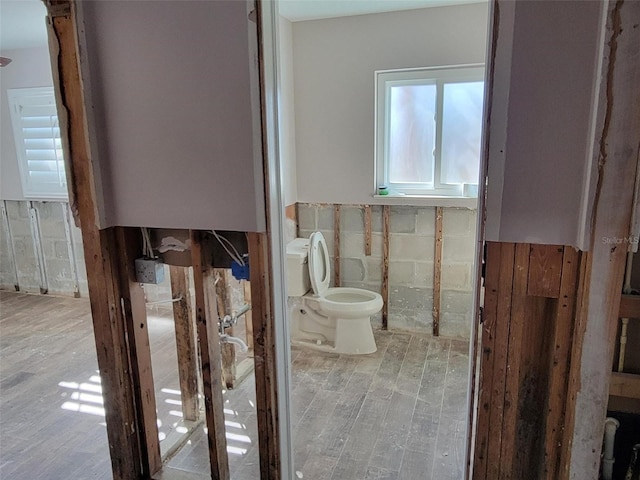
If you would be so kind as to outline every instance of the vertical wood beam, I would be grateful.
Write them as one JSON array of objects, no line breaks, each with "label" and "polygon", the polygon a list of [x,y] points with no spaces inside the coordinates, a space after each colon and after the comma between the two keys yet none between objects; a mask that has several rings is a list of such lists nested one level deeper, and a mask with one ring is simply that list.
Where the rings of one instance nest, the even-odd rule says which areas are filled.
[{"label": "vertical wood beam", "polygon": [[491,373],[492,377],[491,394],[492,398],[490,410],[489,431],[489,442],[487,452],[488,458],[492,460],[487,464],[487,479],[498,479],[500,472],[500,461],[496,461],[501,456],[502,438],[502,430],[504,411],[504,402],[506,382],[509,330],[512,304],[513,276],[515,256],[515,245],[511,243],[504,243],[501,248],[500,267],[497,290],[496,318],[494,324],[494,359]]},{"label": "vertical wood beam", "polygon": [[490,440],[489,435],[489,429],[492,404],[493,378],[492,373],[494,366],[495,354],[498,294],[502,250],[503,244],[495,242],[487,242],[485,285],[485,301],[483,311],[483,317],[481,341],[482,342],[481,351],[479,395],[478,405],[473,476],[481,480],[487,478],[487,467],[489,463],[488,450]]},{"label": "vertical wood beam", "polygon": [[20,291],[19,280],[18,272],[16,262],[15,247],[10,223],[6,204],[7,200],[2,200],[1,205],[2,214],[4,227],[5,231],[7,245],[7,249],[9,253],[11,265],[12,272],[14,276],[14,287],[15,291]]},{"label": "vertical wood beam", "polygon": [[[251,309],[243,315],[243,317],[245,324],[246,341],[248,348],[247,356],[252,357],[253,355],[254,344],[253,333],[253,328],[252,311]],[[251,285],[249,281],[243,280],[242,282],[244,299],[245,303],[252,304],[251,291]]]},{"label": "vertical wood beam", "polygon": [[280,478],[281,465],[280,452],[280,435],[278,421],[277,370],[275,351],[275,336],[271,303],[270,272],[270,259],[268,251],[268,239],[266,233],[247,233],[250,264],[250,273],[253,319],[256,394],[261,480],[274,480]]},{"label": "vertical wood beam", "polygon": [[48,3],[49,15],[48,19],[49,39],[52,50],[52,69],[57,92],[58,109],[68,168],[68,179],[72,193],[71,198],[81,224],[90,300],[102,389],[113,476],[114,480],[127,480],[151,475],[142,468],[141,446],[142,436],[140,430],[142,421],[137,417],[135,391],[130,371],[127,333],[123,316],[117,258],[120,254],[112,229],[98,230],[96,192],[98,188],[94,176],[87,134],[81,75],[79,70],[75,20],[70,2],[58,2],[53,6]]},{"label": "vertical wood beam", "polygon": [[502,427],[500,431],[501,439],[501,446],[500,461],[495,463],[500,464],[500,479],[506,479],[515,478],[513,469],[517,447],[516,442],[521,386],[521,374],[522,348],[524,339],[525,323],[528,319],[527,314],[528,305],[526,300],[530,254],[530,246],[526,244],[516,244],[515,248],[513,281],[512,304],[509,332],[504,399],[494,399],[494,401],[504,401]]},{"label": "vertical wood beam", "polygon": [[151,352],[148,331],[145,296],[142,286],[137,282],[135,270],[135,259],[142,256],[142,250],[140,233],[138,229],[115,227],[115,234],[119,253],[116,259],[120,264],[116,266],[120,276],[121,285],[122,307],[127,331],[131,368],[138,421],[138,426],[141,437],[141,458],[143,466],[143,471],[152,475],[161,469],[162,465],[160,446],[158,434],[155,391],[152,368]]},{"label": "vertical wood beam", "polygon": [[340,287],[341,283],[340,260],[340,205],[336,204],[334,207],[334,287]]},{"label": "vertical wood beam", "polygon": [[434,336],[439,336],[440,317],[441,289],[442,259],[443,235],[443,207],[436,207],[435,224],[435,243],[434,266],[434,278],[433,301],[433,319],[432,332]]},{"label": "vertical wood beam", "polygon": [[558,298],[560,293],[560,288],[564,247],[556,245],[532,245],[530,247],[529,276],[527,290],[527,294],[531,296],[537,296],[549,298]]},{"label": "vertical wood beam", "polygon": [[364,216],[364,225],[365,247],[364,245],[365,252],[365,256],[371,256],[371,249],[372,233],[371,228],[372,214],[370,205],[365,205],[363,214]]},{"label": "vertical wood beam", "polygon": [[30,229],[33,248],[35,256],[36,266],[38,270],[40,279],[39,285],[41,294],[45,294],[48,293],[48,282],[44,252],[42,244],[39,214],[32,201],[27,201],[30,224]]},{"label": "vertical wood beam", "polygon": [[381,294],[383,299],[382,318],[382,330],[388,330],[389,295],[389,256],[390,250],[389,246],[390,240],[390,205],[383,205],[383,248],[382,271],[382,281]]},{"label": "vertical wood beam", "polygon": [[[214,268],[215,278],[215,288],[218,317],[221,323],[225,316],[231,314],[232,308],[231,302],[227,288],[228,282],[227,270],[222,268]],[[236,377],[236,358],[235,345],[231,343],[222,343],[221,348],[222,374],[222,380],[226,388],[233,389],[235,385]],[[232,325],[224,330],[229,335],[233,335],[234,330]]]},{"label": "vertical wood beam", "polygon": [[192,312],[188,268],[171,265],[170,270],[170,279],[173,305],[174,326],[175,330],[179,380],[181,396],[183,419],[195,422],[199,417],[198,381],[198,354],[197,350],[195,318]]},{"label": "vertical wood beam", "polygon": [[640,2],[617,0],[605,4],[607,20],[603,53],[602,83],[597,97],[601,100],[593,147],[597,154],[596,190],[592,220],[589,282],[585,285],[586,321],[581,355],[571,364],[572,373],[578,377],[574,383],[575,405],[569,406],[576,414],[569,461],[570,470],[565,478],[587,478],[596,471],[600,462],[600,452],[609,393],[609,386],[618,321],[618,312],[628,245],[611,243],[628,237],[631,231],[635,181],[639,172],[640,150],[640,73],[640,29],[637,22],[640,17]]},{"label": "vertical wood beam", "polygon": [[547,401],[544,451],[543,472],[545,480],[554,480],[559,477],[559,473],[562,439],[564,428],[565,412],[569,379],[569,371],[576,307],[576,294],[579,277],[580,259],[578,251],[570,247],[565,247],[563,253],[559,298],[555,306],[553,341],[551,350],[550,367]]},{"label": "vertical wood beam", "polygon": [[229,480],[230,476],[226,446],[225,425],[223,408],[221,358],[215,297],[212,291],[214,281],[213,270],[211,264],[211,242],[206,239],[201,232],[191,231],[191,250],[194,280],[196,320],[200,350],[201,365],[205,406],[206,421],[208,432],[209,455],[212,479]]}]

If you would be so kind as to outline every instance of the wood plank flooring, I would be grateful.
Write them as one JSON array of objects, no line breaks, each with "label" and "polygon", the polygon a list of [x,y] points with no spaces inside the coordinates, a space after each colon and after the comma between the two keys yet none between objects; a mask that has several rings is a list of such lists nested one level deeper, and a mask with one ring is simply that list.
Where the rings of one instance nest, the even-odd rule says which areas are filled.
[{"label": "wood plank flooring", "polygon": [[[376,332],[377,353],[364,356],[345,356],[292,349],[294,457],[299,479],[387,480],[462,479],[465,443],[468,354],[466,342],[391,332]],[[0,292],[0,479],[33,480],[112,479],[89,309],[87,300]],[[153,307],[148,313],[161,440],[180,426],[180,398],[172,320],[166,310]],[[259,479],[254,383],[251,375],[234,390],[224,394],[230,469],[233,480]],[[181,451],[170,460],[161,479],[209,477],[208,448],[203,428],[198,428]]]}]

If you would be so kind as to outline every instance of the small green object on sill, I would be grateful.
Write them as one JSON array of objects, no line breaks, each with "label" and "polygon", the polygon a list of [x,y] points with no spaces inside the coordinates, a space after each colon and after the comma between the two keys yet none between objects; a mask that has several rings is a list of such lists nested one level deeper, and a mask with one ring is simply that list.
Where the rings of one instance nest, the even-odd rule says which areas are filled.
[{"label": "small green object on sill", "polygon": [[385,186],[379,186],[378,189],[378,194],[381,195],[388,195],[389,193],[389,191],[387,187]]}]

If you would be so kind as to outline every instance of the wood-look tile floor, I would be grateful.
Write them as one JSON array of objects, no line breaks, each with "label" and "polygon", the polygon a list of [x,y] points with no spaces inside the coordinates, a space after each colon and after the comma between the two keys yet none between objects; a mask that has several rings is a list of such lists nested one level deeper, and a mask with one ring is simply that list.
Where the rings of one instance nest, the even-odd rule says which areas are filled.
[{"label": "wood-look tile floor", "polygon": [[[464,461],[468,356],[466,342],[399,333],[376,332],[378,352],[364,356],[344,356],[292,349],[292,411],[295,469],[306,479],[404,479],[461,479]],[[112,479],[111,472],[88,301],[0,291],[0,479]],[[251,375],[236,389],[225,393],[225,413],[230,466],[233,480],[259,479],[254,383]],[[148,312],[161,439],[179,421],[178,385],[172,322],[158,309]],[[208,477],[207,440],[201,427],[193,434],[185,447],[169,461],[166,470]]]}]

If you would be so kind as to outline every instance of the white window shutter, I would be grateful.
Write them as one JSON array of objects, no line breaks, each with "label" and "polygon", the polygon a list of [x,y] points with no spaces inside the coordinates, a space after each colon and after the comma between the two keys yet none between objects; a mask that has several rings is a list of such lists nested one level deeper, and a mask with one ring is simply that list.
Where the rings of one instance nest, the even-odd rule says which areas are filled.
[{"label": "white window shutter", "polygon": [[53,87],[7,89],[17,154],[21,176],[24,196],[28,198],[47,199],[66,199],[68,195],[63,153]]}]

